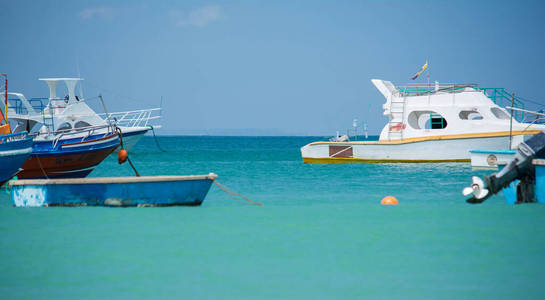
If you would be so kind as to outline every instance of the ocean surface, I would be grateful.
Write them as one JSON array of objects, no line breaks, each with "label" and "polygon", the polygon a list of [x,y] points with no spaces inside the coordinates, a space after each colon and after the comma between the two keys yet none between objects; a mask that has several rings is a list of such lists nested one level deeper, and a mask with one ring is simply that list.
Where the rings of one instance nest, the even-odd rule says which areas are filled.
[{"label": "ocean surface", "polygon": [[[495,196],[480,206],[466,204],[460,190],[471,182],[471,176],[484,173],[472,171],[468,163],[410,164],[302,164],[299,148],[317,137],[159,137],[159,142],[166,152],[160,152],[152,137],[145,137],[129,154],[141,175],[218,173],[218,182],[265,206],[259,207],[231,197],[214,185],[201,207],[131,208],[78,207],[13,208],[6,189],[0,189],[0,298],[5,299],[142,299],[165,298],[188,299],[347,299],[356,298],[405,299],[409,298],[446,299],[476,298],[517,299],[543,298],[545,291],[545,206],[537,204],[507,205],[502,195]],[[116,157],[110,156],[90,176],[110,176],[133,175],[128,164],[118,166]],[[391,194],[399,200],[399,206],[380,206],[380,199]]]}]

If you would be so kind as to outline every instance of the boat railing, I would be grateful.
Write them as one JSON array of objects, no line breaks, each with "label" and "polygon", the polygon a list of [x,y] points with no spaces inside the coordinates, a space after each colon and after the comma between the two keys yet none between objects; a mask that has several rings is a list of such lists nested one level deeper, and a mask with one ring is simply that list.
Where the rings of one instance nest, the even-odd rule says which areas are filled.
[{"label": "boat railing", "polygon": [[493,102],[503,107],[510,105],[513,100],[515,104],[522,105],[518,108],[524,109],[524,105],[523,101],[512,93],[507,92],[504,88],[488,87],[481,87],[480,90],[484,92],[486,96],[490,98]]},{"label": "boat railing", "polygon": [[108,120],[106,119],[114,120],[118,126],[127,127],[141,127],[148,126],[152,120],[156,120],[161,118],[161,108],[154,108],[150,109],[136,110],[130,111],[109,113],[107,116],[105,113],[99,115],[102,119]]},{"label": "boat railing", "polygon": [[14,133],[5,135],[0,135],[0,143],[12,142],[14,141],[27,139],[28,134],[25,130],[25,132]]},{"label": "boat railing", "polygon": [[408,84],[404,86],[396,86],[397,94],[396,96],[402,97],[419,96],[428,95],[438,93],[457,93],[467,91],[478,91],[478,85],[469,83],[431,83],[429,84]]},{"label": "boat railing", "polygon": [[506,109],[508,110],[525,113],[530,115],[535,116],[534,120],[527,119],[523,120],[524,123],[528,123],[529,124],[524,131],[526,131],[531,126],[535,124],[545,124],[545,113],[541,111],[534,111],[523,109],[520,108],[507,106]]},{"label": "boat railing", "polygon": [[533,115],[534,119],[529,119],[532,117],[527,115],[525,119],[523,120],[525,124],[526,123],[543,124],[545,125],[545,110],[539,110],[541,111],[534,112]]},{"label": "boat railing", "polygon": [[[75,128],[58,130],[54,132],[55,138],[53,141],[53,149],[57,146],[59,140],[65,137],[68,137],[72,135],[82,135],[82,141],[89,137],[93,135],[97,130],[108,129],[104,131],[103,138],[110,134],[116,132],[113,126],[109,124],[104,124],[106,125],[90,126]],[[46,135],[50,133],[42,133],[38,132],[33,134],[35,136],[42,135]]]},{"label": "boat railing", "polygon": [[113,126],[109,124],[105,124],[101,125],[89,126],[73,128],[56,130],[54,134],[75,134],[80,133],[86,131],[94,131],[98,129],[109,128],[111,129]]},{"label": "boat railing", "polygon": [[514,107],[520,110],[512,110],[514,118],[519,121],[523,121],[525,116],[525,106],[523,100],[512,93],[507,92],[504,88],[490,87],[482,87],[478,89],[481,91],[496,104],[501,107],[507,108],[508,107]]},{"label": "boat railing", "polygon": [[[9,98],[8,101],[8,110],[12,110],[9,112],[14,113],[20,115],[28,115],[29,113],[28,109],[19,98]],[[31,106],[36,112],[40,112],[44,110],[47,104],[47,101],[44,105],[44,103],[43,99],[48,100],[47,98],[33,98],[27,101],[31,104]]]},{"label": "boat railing", "polygon": [[[32,98],[27,101],[31,106],[37,113],[41,113],[47,108],[53,109],[62,108],[66,107],[66,98],[56,98],[52,99],[46,98]],[[23,103],[21,99],[17,98],[8,98],[8,109],[11,109],[13,113],[20,115],[28,115],[29,113],[28,109]]]}]

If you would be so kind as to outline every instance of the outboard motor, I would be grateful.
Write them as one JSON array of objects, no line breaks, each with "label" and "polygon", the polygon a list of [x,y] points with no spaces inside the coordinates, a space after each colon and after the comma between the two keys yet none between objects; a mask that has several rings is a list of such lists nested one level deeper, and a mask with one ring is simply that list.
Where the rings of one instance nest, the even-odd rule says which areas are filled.
[{"label": "outboard motor", "polygon": [[506,165],[501,171],[492,174],[490,177],[484,176],[484,181],[477,176],[473,176],[472,181],[472,185],[463,189],[463,195],[468,196],[472,194],[472,197],[466,200],[469,203],[475,204],[484,202],[489,197],[495,194],[515,180],[520,180],[517,190],[517,203],[533,202],[534,189],[535,183],[535,168],[532,163],[533,158],[545,158],[545,131],[533,136],[525,142],[519,143],[518,150],[513,160]]}]

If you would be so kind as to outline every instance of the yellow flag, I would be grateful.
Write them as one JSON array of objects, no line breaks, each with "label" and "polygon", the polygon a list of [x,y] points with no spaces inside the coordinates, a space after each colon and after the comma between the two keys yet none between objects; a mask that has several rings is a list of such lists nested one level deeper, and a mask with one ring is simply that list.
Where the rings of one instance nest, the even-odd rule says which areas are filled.
[{"label": "yellow flag", "polygon": [[422,66],[421,70],[414,75],[411,79],[414,80],[420,76],[422,72],[428,68],[428,62],[426,59],[426,63]]}]

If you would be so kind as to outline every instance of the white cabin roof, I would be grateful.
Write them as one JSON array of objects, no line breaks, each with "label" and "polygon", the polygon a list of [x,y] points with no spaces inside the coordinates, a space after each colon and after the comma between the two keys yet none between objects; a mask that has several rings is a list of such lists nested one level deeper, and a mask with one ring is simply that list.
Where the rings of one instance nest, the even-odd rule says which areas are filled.
[{"label": "white cabin roof", "polygon": [[65,81],[70,80],[81,81],[85,79],[81,78],[71,78],[65,77],[67,78],[39,78],[39,80],[44,81]]},{"label": "white cabin roof", "polygon": [[83,78],[39,78],[40,81],[45,81],[48,85],[50,90],[50,94],[49,99],[56,99],[57,97],[56,93],[56,89],[57,83],[62,80],[65,84],[68,91],[69,101],[74,101],[75,99],[75,87],[77,83],[78,82],[83,80]]},{"label": "white cabin roof", "polygon": [[[389,120],[381,132],[379,140],[401,140],[407,138],[425,137],[439,135],[500,132],[535,130],[543,130],[545,126],[536,124],[521,123],[514,119],[511,121],[510,113],[492,100],[486,93],[486,88],[480,88],[475,84],[440,84],[436,82],[432,84],[412,84],[405,86],[395,86],[389,81],[373,79],[371,81],[386,100],[382,107],[384,111],[383,113]],[[432,126],[431,122],[437,122]]]}]

